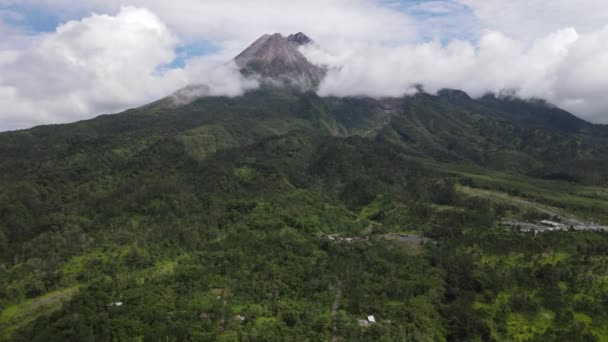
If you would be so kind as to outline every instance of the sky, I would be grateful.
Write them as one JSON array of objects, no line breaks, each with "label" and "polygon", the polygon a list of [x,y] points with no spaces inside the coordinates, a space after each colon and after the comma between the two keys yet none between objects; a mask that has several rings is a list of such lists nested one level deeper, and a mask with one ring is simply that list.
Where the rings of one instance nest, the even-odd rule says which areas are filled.
[{"label": "sky", "polygon": [[608,1],[597,0],[291,0],[0,0],[0,131],[22,129],[37,125],[71,122],[140,106],[168,95],[190,84],[205,84],[208,95],[238,96],[257,85],[239,75],[231,59],[261,35],[276,32],[287,34],[303,31],[318,43],[301,51],[314,63],[326,65],[330,71],[317,92],[323,96],[400,96],[411,93],[419,83],[430,93],[443,88],[462,89],[474,97],[490,92],[513,91],[523,98],[543,98],[591,122],[608,123],[608,96],[603,95],[608,86]]}]

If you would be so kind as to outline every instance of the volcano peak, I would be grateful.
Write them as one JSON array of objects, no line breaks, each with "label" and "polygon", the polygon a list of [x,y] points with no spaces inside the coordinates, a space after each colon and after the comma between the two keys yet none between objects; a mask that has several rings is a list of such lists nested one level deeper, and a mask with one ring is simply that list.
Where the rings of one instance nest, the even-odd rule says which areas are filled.
[{"label": "volcano peak", "polygon": [[325,74],[325,70],[322,68],[313,64],[299,51],[299,47],[309,44],[312,40],[304,34],[300,32],[285,37],[279,33],[263,35],[245,50],[235,57],[234,61],[244,75],[251,76],[260,76],[269,83],[291,86],[304,90],[309,90],[317,88]]}]

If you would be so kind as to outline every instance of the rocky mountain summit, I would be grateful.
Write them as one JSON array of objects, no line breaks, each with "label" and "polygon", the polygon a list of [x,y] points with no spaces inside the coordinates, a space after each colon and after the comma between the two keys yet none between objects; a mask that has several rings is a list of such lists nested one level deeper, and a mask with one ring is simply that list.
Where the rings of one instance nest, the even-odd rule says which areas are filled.
[{"label": "rocky mountain summit", "polygon": [[285,37],[278,33],[270,35],[266,34],[261,37],[241,53],[235,57],[234,61],[244,75],[251,76],[262,76],[263,83],[294,87],[301,90],[316,89],[325,75],[325,69],[311,63],[299,50],[299,47],[312,43],[312,40],[302,32]]},{"label": "rocky mountain summit", "polygon": [[287,37],[288,41],[299,46],[306,45],[313,42],[308,36],[301,32],[298,33],[290,35]]}]

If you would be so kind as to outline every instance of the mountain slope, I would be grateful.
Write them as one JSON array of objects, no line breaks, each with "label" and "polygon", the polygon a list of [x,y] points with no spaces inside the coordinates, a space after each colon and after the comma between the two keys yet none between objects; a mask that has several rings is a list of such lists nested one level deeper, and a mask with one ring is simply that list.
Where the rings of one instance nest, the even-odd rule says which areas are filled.
[{"label": "mountain slope", "polygon": [[[578,130],[570,124],[567,132],[549,125],[544,128],[514,119],[504,108],[510,108],[512,99],[496,100],[490,106],[483,100],[468,100],[464,103],[426,94],[398,99],[342,98],[321,98],[311,93],[302,93],[280,90],[264,89],[236,98],[202,98],[187,105],[178,107],[150,106],[75,124],[40,127],[25,131],[0,134],[0,151],[4,157],[0,163],[3,177],[8,177],[13,169],[20,168],[26,173],[39,168],[42,163],[68,162],[94,151],[112,160],[127,160],[138,151],[161,139],[175,140],[194,158],[199,160],[219,150],[251,144],[265,137],[282,134],[299,129],[311,129],[327,135],[342,136],[357,135],[384,140],[402,147],[407,154],[440,161],[471,163],[495,169],[546,177],[556,177],[596,184],[605,184],[608,176],[606,165],[608,150],[606,137],[599,133],[603,127],[584,123]],[[536,104],[521,102],[516,106],[530,112],[538,111]],[[84,163],[95,166],[99,161],[93,160]],[[591,164],[598,165],[593,168],[584,167]]]},{"label": "mountain slope", "polygon": [[[608,224],[608,136],[603,126],[593,125],[543,103],[493,95],[474,100],[458,89],[398,98],[323,98],[295,87],[273,84],[237,97],[203,97],[179,106],[160,101],[121,113],[65,125],[40,126],[29,130],[0,133],[0,339],[20,341],[78,340],[381,340],[601,340],[608,335],[605,305],[608,235],[595,223]],[[315,76],[297,52],[297,45],[311,43],[304,34],[265,38],[241,57],[244,73],[256,77]],[[578,231],[556,231],[544,222],[567,222],[565,218],[579,220],[585,228]],[[537,232],[527,232],[519,224],[540,226]],[[365,320],[374,314],[375,324]]]}]

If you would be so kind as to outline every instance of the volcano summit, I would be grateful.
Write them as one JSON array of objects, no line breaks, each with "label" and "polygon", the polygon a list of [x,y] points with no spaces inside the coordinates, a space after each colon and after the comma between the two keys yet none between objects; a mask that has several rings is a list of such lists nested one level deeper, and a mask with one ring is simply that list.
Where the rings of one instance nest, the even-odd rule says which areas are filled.
[{"label": "volcano summit", "polygon": [[316,89],[325,75],[325,68],[312,64],[299,50],[299,48],[314,42],[302,32],[285,37],[278,33],[270,35],[266,34],[257,39],[254,43],[233,59],[244,75],[251,76],[261,76],[265,83],[284,85],[294,87],[303,90],[307,90]]}]

